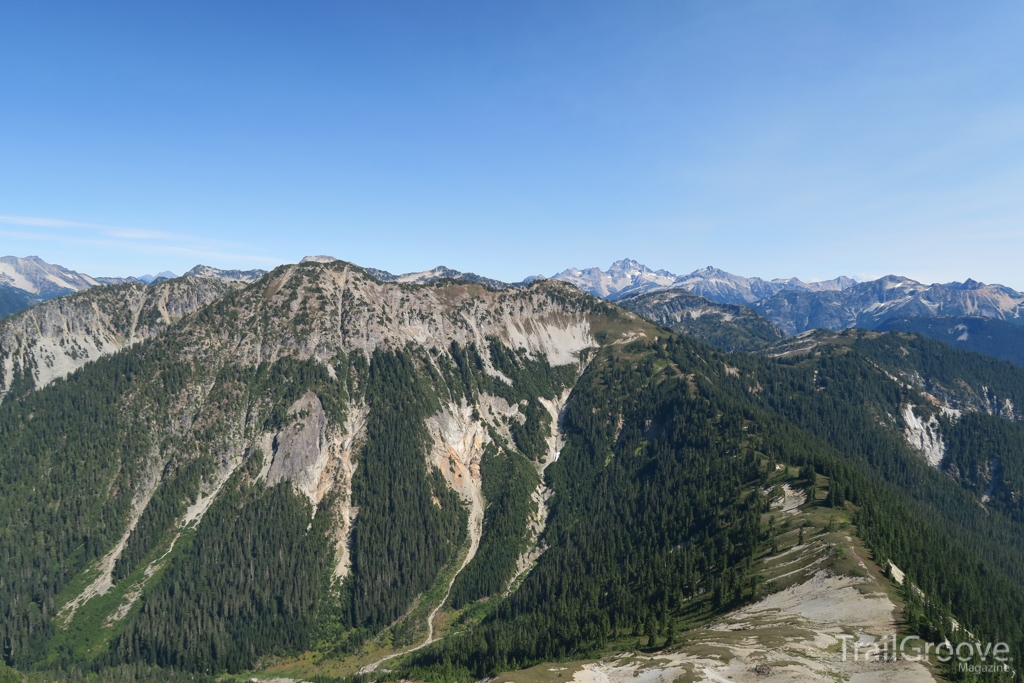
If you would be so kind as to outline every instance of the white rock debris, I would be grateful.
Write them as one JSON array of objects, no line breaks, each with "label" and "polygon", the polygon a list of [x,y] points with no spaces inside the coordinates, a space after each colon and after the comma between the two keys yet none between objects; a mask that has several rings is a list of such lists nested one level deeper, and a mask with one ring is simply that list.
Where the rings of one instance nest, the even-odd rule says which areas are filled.
[{"label": "white rock debris", "polygon": [[912,405],[908,404],[903,407],[901,414],[904,424],[904,436],[910,446],[920,452],[930,465],[936,468],[940,466],[945,455],[945,445],[942,439],[940,425],[933,414],[925,421],[916,414]]}]

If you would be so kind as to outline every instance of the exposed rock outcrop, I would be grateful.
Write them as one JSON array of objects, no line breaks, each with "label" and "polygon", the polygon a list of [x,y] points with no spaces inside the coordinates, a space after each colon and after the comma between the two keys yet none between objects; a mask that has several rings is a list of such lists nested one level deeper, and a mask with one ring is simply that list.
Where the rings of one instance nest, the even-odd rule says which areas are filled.
[{"label": "exposed rock outcrop", "polygon": [[227,283],[207,279],[181,278],[151,287],[141,284],[97,287],[75,295],[51,300],[0,321],[0,402],[19,380],[23,388],[40,388],[59,378],[65,377],[87,363],[155,336],[183,317],[223,297],[231,288]]},{"label": "exposed rock outcrop", "polygon": [[910,446],[922,454],[929,464],[935,467],[939,467],[945,455],[945,446],[942,436],[940,425],[934,414],[925,419],[917,415],[913,406],[908,404],[904,407],[901,415],[904,423],[903,433]]}]

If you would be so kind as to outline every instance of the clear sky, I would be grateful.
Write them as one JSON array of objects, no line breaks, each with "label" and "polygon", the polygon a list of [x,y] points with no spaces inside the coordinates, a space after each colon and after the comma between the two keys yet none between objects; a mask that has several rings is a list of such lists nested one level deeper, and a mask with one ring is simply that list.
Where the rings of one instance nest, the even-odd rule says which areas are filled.
[{"label": "clear sky", "polygon": [[508,280],[630,258],[681,274],[709,264],[748,276],[820,279],[844,274],[863,279],[894,272],[928,282],[973,279],[1024,287],[1024,2],[874,2],[868,1],[760,2],[528,2],[50,2],[0,3],[0,254],[33,255],[94,275],[123,275],[208,266],[263,268],[323,253],[400,273],[443,265]]}]

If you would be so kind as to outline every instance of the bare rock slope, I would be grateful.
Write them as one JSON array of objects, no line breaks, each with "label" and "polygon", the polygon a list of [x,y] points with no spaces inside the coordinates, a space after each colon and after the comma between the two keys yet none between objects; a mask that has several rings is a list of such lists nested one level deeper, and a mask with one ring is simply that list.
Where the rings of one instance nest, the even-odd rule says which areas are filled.
[{"label": "bare rock slope", "polygon": [[43,387],[56,379],[65,377],[87,363],[156,335],[181,318],[221,298],[232,287],[215,279],[181,278],[150,287],[140,283],[97,287],[73,296],[53,299],[28,310],[0,321],[0,401],[17,386],[24,390]]}]

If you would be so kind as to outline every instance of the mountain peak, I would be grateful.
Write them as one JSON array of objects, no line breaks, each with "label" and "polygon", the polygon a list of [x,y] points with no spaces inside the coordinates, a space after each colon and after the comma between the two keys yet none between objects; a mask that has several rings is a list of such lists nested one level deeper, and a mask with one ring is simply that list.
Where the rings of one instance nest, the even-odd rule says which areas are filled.
[{"label": "mountain peak", "polygon": [[311,262],[318,263],[330,263],[338,260],[337,258],[327,255],[309,255],[304,257],[300,260],[300,264],[311,263]]},{"label": "mountain peak", "polygon": [[[228,282],[250,283],[256,281],[264,275],[266,271],[259,269],[255,269],[246,271],[238,270],[223,270],[200,264],[196,266],[184,274],[185,277],[193,277],[207,279],[213,279]],[[160,276],[165,275],[161,272]]]},{"label": "mountain peak", "polygon": [[830,281],[805,283],[796,278],[774,280],[769,282],[757,277],[749,278],[738,276],[711,265],[698,269],[687,275],[678,276],[666,270],[655,271],[633,259],[626,258],[615,261],[606,272],[597,267],[583,269],[569,268],[552,277],[568,282],[587,292],[599,297],[614,300],[630,295],[662,289],[684,289],[719,303],[732,304],[751,304],[784,289],[791,289],[811,291],[836,290],[841,291],[857,284],[853,279],[843,276]]},{"label": "mountain peak", "polygon": [[625,258],[614,262],[610,267],[608,272],[627,272],[631,271],[638,272],[654,272],[646,266],[633,259]]}]

